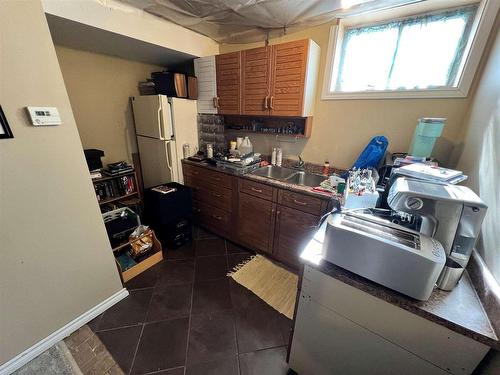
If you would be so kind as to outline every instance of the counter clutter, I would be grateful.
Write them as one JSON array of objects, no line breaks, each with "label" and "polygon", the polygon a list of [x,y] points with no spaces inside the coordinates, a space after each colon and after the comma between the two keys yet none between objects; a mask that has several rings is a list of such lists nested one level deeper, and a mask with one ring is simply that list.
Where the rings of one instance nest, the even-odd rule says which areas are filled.
[{"label": "counter clutter", "polygon": [[[290,367],[299,373],[330,374],[333,370],[342,372],[346,365],[352,373],[383,373],[470,374],[490,349],[500,350],[500,342],[469,277],[466,272],[456,288],[450,292],[435,289],[427,301],[417,301],[337,266],[323,259],[323,244],[326,228],[326,221],[306,246],[299,257],[304,266],[300,285],[292,343],[289,352]],[[448,355],[442,355],[443,349]]]}]

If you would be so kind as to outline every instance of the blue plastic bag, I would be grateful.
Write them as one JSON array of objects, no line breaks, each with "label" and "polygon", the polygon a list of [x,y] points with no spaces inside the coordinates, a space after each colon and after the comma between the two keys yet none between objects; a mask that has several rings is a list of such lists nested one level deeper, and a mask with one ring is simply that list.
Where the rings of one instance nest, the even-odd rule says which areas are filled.
[{"label": "blue plastic bag", "polygon": [[351,168],[352,169],[360,169],[373,168],[377,169],[381,159],[384,157],[386,150],[388,146],[388,139],[384,136],[374,136],[365,148]]}]

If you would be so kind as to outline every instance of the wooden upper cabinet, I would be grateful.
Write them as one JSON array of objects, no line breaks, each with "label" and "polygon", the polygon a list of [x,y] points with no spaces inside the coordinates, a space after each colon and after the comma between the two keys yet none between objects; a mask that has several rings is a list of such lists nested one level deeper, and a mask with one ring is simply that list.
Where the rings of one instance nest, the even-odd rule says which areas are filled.
[{"label": "wooden upper cabinet", "polygon": [[277,116],[296,116],[305,117],[312,116],[312,113],[316,90],[316,84],[319,66],[319,58],[320,50],[318,45],[310,39],[302,40],[279,44],[273,46],[272,63],[271,97],[269,102],[270,114]]},{"label": "wooden upper cabinet", "polygon": [[241,51],[217,55],[216,58],[216,70],[217,92],[216,105],[220,114],[241,114],[241,89],[240,85],[241,69]]},{"label": "wooden upper cabinet", "polygon": [[320,48],[315,42],[308,39],[224,54],[216,56],[216,67],[217,95],[215,103],[219,113],[226,114],[263,115],[309,117],[313,115],[313,108],[316,92],[316,86],[319,66]]},{"label": "wooden upper cabinet", "polygon": [[272,48],[269,46],[241,51],[242,67],[242,114],[251,115],[269,115],[269,106],[271,74],[271,60]]}]

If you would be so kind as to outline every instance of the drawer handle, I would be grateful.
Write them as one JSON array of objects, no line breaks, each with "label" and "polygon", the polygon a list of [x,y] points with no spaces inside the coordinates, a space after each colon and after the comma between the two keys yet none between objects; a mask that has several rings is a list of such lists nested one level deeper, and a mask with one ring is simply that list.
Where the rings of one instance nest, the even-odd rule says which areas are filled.
[{"label": "drawer handle", "polygon": [[294,203],[304,206],[308,205],[307,204],[306,202],[299,201],[295,199],[293,199]]},{"label": "drawer handle", "polygon": [[201,211],[202,210],[198,208],[194,208],[194,211],[200,213]]},{"label": "drawer handle", "polygon": [[263,190],[252,187],[251,186],[251,190],[255,192],[262,193],[263,191]]},{"label": "drawer handle", "polygon": [[192,171],[192,172],[194,175],[198,175],[200,173],[197,171]]},{"label": "drawer handle", "polygon": [[212,193],[212,195],[218,198],[222,197],[222,195],[217,193]]},{"label": "drawer handle", "polygon": [[222,219],[222,217],[221,216],[213,215],[211,216],[217,220],[221,221]]},{"label": "drawer handle", "polygon": [[213,177],[214,180],[219,181],[220,181],[220,178],[218,177]]}]

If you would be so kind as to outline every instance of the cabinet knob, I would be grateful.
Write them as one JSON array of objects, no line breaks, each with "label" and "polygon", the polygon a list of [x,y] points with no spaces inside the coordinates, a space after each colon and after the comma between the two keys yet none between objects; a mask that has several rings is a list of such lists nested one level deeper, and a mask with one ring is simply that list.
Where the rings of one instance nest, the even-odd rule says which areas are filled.
[{"label": "cabinet knob", "polygon": [[271,96],[269,102],[269,107],[271,110],[274,109],[274,96]]},{"label": "cabinet knob", "polygon": [[264,99],[264,109],[267,110],[269,109],[268,102],[269,98],[267,95]]},{"label": "cabinet knob", "polygon": [[222,195],[217,193],[212,193],[212,195],[218,198],[222,197]]},{"label": "cabinet knob", "polygon": [[213,219],[214,217],[215,219],[220,221],[221,219],[222,221],[222,217],[221,216],[213,215],[212,214]]}]

